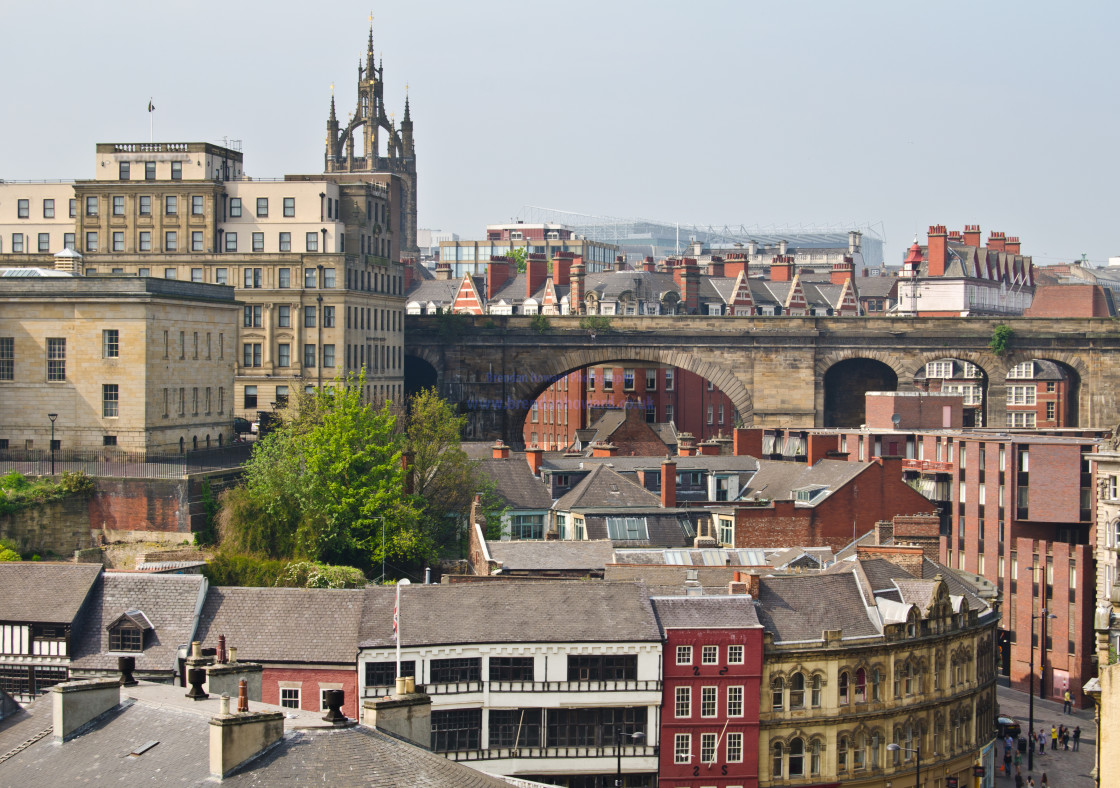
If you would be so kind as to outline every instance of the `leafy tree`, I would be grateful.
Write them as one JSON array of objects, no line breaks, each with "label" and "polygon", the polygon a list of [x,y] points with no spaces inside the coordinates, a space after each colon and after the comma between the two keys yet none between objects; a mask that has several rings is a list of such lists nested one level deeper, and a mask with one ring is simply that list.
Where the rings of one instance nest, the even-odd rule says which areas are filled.
[{"label": "leafy tree", "polygon": [[518,272],[523,274],[526,270],[527,252],[527,247],[518,247],[512,249],[504,255],[516,262]]},{"label": "leafy tree", "polygon": [[367,571],[382,561],[382,518],[386,524],[385,557],[396,563],[417,563],[433,553],[432,541],[420,530],[420,510],[413,497],[405,493],[402,460],[404,437],[397,430],[397,418],[387,403],[378,408],[362,401],[364,378],[352,376],[316,393],[296,397],[280,416],[281,425],[258,442],[246,466],[245,485],[222,495],[221,525],[223,546],[233,551],[278,559],[302,558],[317,562],[355,566]]}]

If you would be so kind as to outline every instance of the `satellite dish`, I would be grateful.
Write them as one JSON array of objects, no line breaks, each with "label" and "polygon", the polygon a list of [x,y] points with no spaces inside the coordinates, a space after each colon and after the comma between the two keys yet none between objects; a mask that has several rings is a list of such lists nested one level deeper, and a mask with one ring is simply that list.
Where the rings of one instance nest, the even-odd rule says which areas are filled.
[{"label": "satellite dish", "polygon": [[891,420],[895,428],[899,427],[901,420],[901,416],[895,412],[891,417]]}]

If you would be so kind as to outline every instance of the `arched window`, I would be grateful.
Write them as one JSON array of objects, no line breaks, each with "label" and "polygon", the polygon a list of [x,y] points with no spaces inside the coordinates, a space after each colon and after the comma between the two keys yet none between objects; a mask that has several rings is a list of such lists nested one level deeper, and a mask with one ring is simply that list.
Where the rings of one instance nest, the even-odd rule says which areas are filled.
[{"label": "arched window", "polygon": [[223,446],[223,435],[219,432],[217,439],[218,446],[221,447]]},{"label": "arched window", "polygon": [[185,441],[183,437],[180,437],[179,442],[179,450],[180,454],[185,454]]},{"label": "arched window", "polygon": [[810,703],[813,708],[818,708],[821,704],[821,699],[822,679],[820,675],[814,675],[811,679]]},{"label": "arched window", "polygon": [[772,778],[781,778],[783,775],[783,745],[779,742],[775,742],[772,748]]},{"label": "arched window", "polygon": [[852,738],[852,770],[861,770],[866,768],[866,735],[862,733],[856,733]]},{"label": "arched window", "polygon": [[810,774],[815,776],[820,774],[821,760],[821,742],[818,740],[813,740],[810,745]]},{"label": "arched window", "polygon": [[837,767],[838,773],[845,773],[848,768],[848,738],[842,735],[838,738],[837,745]]},{"label": "arched window", "polygon": [[849,676],[846,671],[842,671],[839,676],[838,683],[838,701],[839,705],[847,705],[849,702]]},{"label": "arched window", "polygon": [[198,450],[198,440],[197,436],[192,436],[192,449],[196,451]]},{"label": "arched window", "polygon": [[935,655],[933,679],[933,688],[935,691],[941,689],[941,674],[944,668],[944,656],[939,652]]},{"label": "arched window", "polygon": [[907,617],[906,633],[908,637],[912,638],[917,637],[919,628],[918,626],[919,620],[918,613],[912,610]]},{"label": "arched window", "polygon": [[881,738],[879,732],[874,732],[871,736],[871,742],[869,768],[876,769],[881,767]]},{"label": "arched window", "polygon": [[784,682],[781,676],[773,678],[771,683],[772,701],[772,711],[781,711],[784,707],[783,701],[784,689]]},{"label": "arched window", "polygon": [[865,703],[867,699],[866,690],[866,673],[865,669],[861,667],[855,671],[855,684],[854,691],[856,703]]},{"label": "arched window", "polygon": [[804,699],[805,679],[802,673],[798,672],[793,674],[790,681],[789,702],[790,709],[800,709],[804,708]]},{"label": "arched window", "polygon": [[790,744],[788,762],[788,777],[800,777],[804,775],[804,742],[800,737],[794,739]]},{"label": "arched window", "polygon": [[872,683],[871,700],[877,702],[881,700],[881,687],[882,671],[877,667],[872,669]]},{"label": "arched window", "polygon": [[907,663],[904,675],[904,692],[907,697],[913,694],[914,667],[912,663]]},{"label": "arched window", "polygon": [[211,441],[210,436],[208,433],[205,437],[205,448],[210,450],[211,446]]}]

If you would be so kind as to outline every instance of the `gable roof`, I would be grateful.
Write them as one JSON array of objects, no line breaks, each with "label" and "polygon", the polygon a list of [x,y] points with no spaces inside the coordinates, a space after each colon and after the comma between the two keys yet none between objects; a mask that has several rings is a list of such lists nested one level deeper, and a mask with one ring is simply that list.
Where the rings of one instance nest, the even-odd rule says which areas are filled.
[{"label": "gable roof", "polygon": [[207,647],[217,647],[218,635],[225,635],[228,646],[238,647],[238,658],[247,661],[294,663],[349,664],[356,662],[357,634],[363,606],[363,589],[315,589],[215,587],[209,589],[200,622],[197,639]]},{"label": "gable roof", "polygon": [[102,570],[101,564],[72,564],[37,562],[0,562],[0,621],[17,622],[58,623],[70,624],[74,621]]},{"label": "gable roof", "polygon": [[871,463],[861,463],[838,460],[820,460],[810,466],[800,463],[782,461],[760,460],[758,472],[752,477],[741,493],[740,498],[749,498],[757,492],[764,498],[772,500],[795,500],[797,490],[820,485],[827,492],[808,502],[797,502],[803,506],[815,506],[827,498],[829,494],[844,486],[869,467]]},{"label": "gable roof", "polygon": [[602,464],[597,466],[571,490],[554,503],[552,508],[561,511],[567,511],[583,508],[643,508],[647,507],[660,508],[661,502],[659,497],[606,465]]},{"label": "gable roof", "polygon": [[552,498],[547,485],[533,474],[522,453],[505,459],[484,459],[480,462],[479,469],[495,482],[495,492],[502,501],[512,509],[519,510],[548,510],[552,504]]},{"label": "gable roof", "polygon": [[757,614],[754,600],[743,594],[721,596],[673,597],[653,597],[651,601],[662,634],[671,629],[756,628],[761,626]]},{"label": "gable roof", "polygon": [[136,657],[136,669],[142,672],[169,672],[177,669],[178,646],[190,643],[196,631],[198,610],[209,582],[201,575],[184,575],[108,572],[103,575],[75,647],[72,667],[76,670],[116,670],[118,654],[109,652],[109,627],[123,618],[132,619],[143,629],[146,620],[152,629],[145,636],[143,651],[129,654]]},{"label": "gable roof", "polygon": [[[522,583],[510,581],[443,585],[414,585],[402,590],[400,611],[402,646],[426,646],[481,643],[578,642],[660,641],[660,635],[644,585],[628,583],[578,582],[567,581]],[[395,645],[393,634],[394,587],[366,589],[359,641],[361,648],[389,648]]]}]

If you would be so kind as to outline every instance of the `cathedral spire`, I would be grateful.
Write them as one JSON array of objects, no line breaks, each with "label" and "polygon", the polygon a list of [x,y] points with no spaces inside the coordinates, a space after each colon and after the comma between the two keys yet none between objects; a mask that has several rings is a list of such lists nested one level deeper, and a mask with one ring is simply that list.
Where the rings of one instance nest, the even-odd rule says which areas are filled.
[{"label": "cathedral spire", "polygon": [[373,55],[374,50],[373,35],[372,18],[371,14],[371,23],[370,23],[368,40],[367,49],[367,54]]},{"label": "cathedral spire", "polygon": [[330,105],[330,110],[329,121],[333,123],[333,122],[337,122],[335,102],[335,98],[333,90],[333,82],[332,84],[332,91]]},{"label": "cathedral spire", "polygon": [[409,98],[406,85],[406,98],[404,112],[404,117],[402,123],[411,121],[410,114],[410,109]]}]

